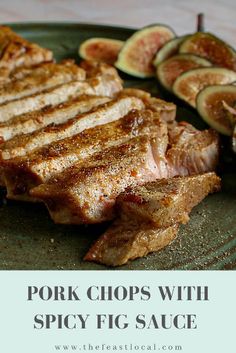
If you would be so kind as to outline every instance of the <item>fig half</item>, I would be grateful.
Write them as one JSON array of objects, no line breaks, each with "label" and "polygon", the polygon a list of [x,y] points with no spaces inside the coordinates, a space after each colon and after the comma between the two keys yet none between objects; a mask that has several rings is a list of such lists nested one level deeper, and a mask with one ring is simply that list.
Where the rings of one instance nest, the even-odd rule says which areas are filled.
[{"label": "fig half", "polygon": [[126,41],[119,54],[117,62],[115,64],[116,67],[122,71],[133,76],[143,78],[155,76],[155,69],[152,63],[154,56],[159,49],[167,42],[176,36],[172,29],[166,26],[162,25],[152,25],[144,28],[136,32]]},{"label": "fig half", "polygon": [[182,53],[190,53],[198,55],[203,57],[207,59],[217,66],[225,67],[232,70],[236,71],[236,52],[230,46],[220,39],[212,34],[211,33],[197,32],[197,33],[189,37],[180,45],[179,52]]},{"label": "fig half", "polygon": [[196,102],[195,102],[197,94],[204,88],[211,85],[223,85],[231,83],[236,80],[236,72],[224,68],[210,67],[208,68],[198,68],[190,70],[180,75],[176,80],[173,85],[173,91],[177,96],[185,101],[192,106],[196,108]]},{"label": "fig half", "polygon": [[178,76],[187,71],[195,68],[202,67],[208,67],[212,66],[211,62],[205,59],[195,55],[191,54],[178,54],[164,61],[157,66],[157,76],[160,82],[167,90],[171,91],[174,83]]},{"label": "fig half", "polygon": [[222,134],[232,136],[234,127],[236,124],[236,114],[234,117],[230,116],[231,112],[227,106],[234,107],[236,106],[236,86],[232,85],[213,85],[203,89],[198,95],[196,99],[197,109],[201,117],[212,127]]},{"label": "fig half", "polygon": [[79,53],[80,57],[86,60],[93,60],[101,62],[104,62],[108,64],[114,64],[117,59],[118,55],[119,52],[124,44],[124,42],[119,40],[112,39],[106,38],[91,38],[87,40],[86,40],[80,45],[79,49]]},{"label": "fig half", "polygon": [[164,45],[156,54],[156,55],[153,61],[153,65],[156,66],[165,60],[169,58],[178,53],[178,52],[180,45],[188,36],[187,35],[185,36],[177,37],[172,39],[165,44]]}]

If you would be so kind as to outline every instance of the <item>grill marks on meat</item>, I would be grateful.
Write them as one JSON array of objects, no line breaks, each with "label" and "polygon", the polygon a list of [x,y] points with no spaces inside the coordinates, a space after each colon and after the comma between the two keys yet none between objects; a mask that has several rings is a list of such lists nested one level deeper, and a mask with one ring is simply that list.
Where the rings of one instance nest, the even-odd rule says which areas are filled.
[{"label": "grill marks on meat", "polygon": [[144,185],[129,188],[117,198],[117,209],[119,213],[119,217],[95,243],[86,255],[85,260],[97,262],[112,266],[124,265],[129,260],[144,256],[151,252],[159,250],[168,245],[174,239],[177,234],[179,223],[186,223],[188,220],[188,214],[200,201],[210,193],[219,191],[220,187],[220,178],[213,173],[206,173],[206,174],[188,177],[177,177],[169,179],[162,179]]},{"label": "grill marks on meat", "polygon": [[127,144],[123,144],[104,151],[94,156],[81,166],[81,164],[76,164],[67,170],[59,177],[54,178],[47,183],[41,185],[31,190],[30,195],[44,201],[46,204],[53,219],[56,223],[72,223],[76,224],[87,223],[97,223],[112,219],[114,216],[114,206],[116,197],[129,186],[133,185],[142,184],[148,181],[154,180],[160,176],[160,172],[153,155],[153,151],[156,147],[158,142],[156,137],[160,131],[158,127],[153,137],[152,135],[137,137],[130,140]]},{"label": "grill marks on meat", "polygon": [[155,114],[147,110],[143,111],[133,110],[124,117],[123,119],[93,128],[87,129],[81,133],[69,138],[55,142],[37,150],[23,157],[17,157],[13,159],[2,161],[2,165],[4,168],[4,174],[5,184],[7,188],[7,197],[11,199],[30,199],[28,193],[29,189],[39,184],[44,183],[54,176],[77,162],[103,150],[123,143],[127,143],[132,137],[155,133],[160,126],[159,120],[155,118]]},{"label": "grill marks on meat", "polygon": [[88,95],[103,96],[112,97],[119,92],[122,88],[121,82],[117,79],[113,79],[113,77],[107,78],[105,74],[94,78],[91,78],[86,81],[74,81],[64,84],[57,86],[56,87],[38,94],[36,94],[17,100],[8,102],[0,105],[0,122],[4,122],[9,120],[13,118],[14,116],[26,113],[35,110],[41,109],[46,106],[51,105],[56,105],[64,102],[71,98],[74,98],[84,94]]},{"label": "grill marks on meat", "polygon": [[55,223],[97,223],[113,219],[119,212],[119,217],[89,251],[84,259],[114,266],[126,263],[129,259],[133,259],[161,249],[174,239],[177,234],[179,223],[185,223],[192,208],[208,193],[219,189],[219,179],[213,174],[167,179],[176,175],[191,175],[213,170],[218,160],[218,135],[211,130],[199,131],[188,124],[174,122],[176,111],[175,105],[153,97],[149,93],[136,89],[122,89],[122,82],[115,68],[105,64],[84,61],[79,68],[70,60],[57,64],[53,63],[51,52],[23,39],[6,27],[0,26],[0,132],[0,178],[4,177],[9,199],[44,201]]},{"label": "grill marks on meat", "polygon": [[81,114],[73,118],[62,124],[54,126],[50,126],[30,134],[22,135],[6,142],[2,147],[1,154],[2,160],[24,155],[37,148],[75,135],[81,132],[85,129],[105,124],[119,119],[126,115],[131,109],[144,109],[144,104],[140,99],[133,97],[123,97],[100,106],[89,112],[84,114]]},{"label": "grill marks on meat", "polygon": [[12,139],[9,143],[9,145],[17,146],[17,141],[21,140],[21,137],[13,139],[16,135],[28,134],[41,129],[51,124],[57,125],[63,123],[79,114],[87,112],[93,109],[102,104],[109,102],[111,100],[109,97],[89,96],[83,95],[76,98],[70,99],[65,102],[55,106],[49,106],[44,108],[40,110],[34,111],[24,114],[18,116],[5,123],[0,123],[0,136],[6,141]]},{"label": "grill marks on meat", "polygon": [[64,61],[64,63],[58,64],[52,63],[48,63],[30,70],[27,75],[18,79],[12,80],[9,82],[0,86],[0,104],[5,102],[19,99],[51,88],[59,85],[65,83],[76,80],[84,81],[86,77],[86,72],[81,68],[70,61]]},{"label": "grill marks on meat", "polygon": [[25,66],[23,67],[32,66],[44,62],[53,60],[53,55],[51,51],[47,49],[43,48],[36,44],[32,43],[21,37],[14,32],[7,26],[0,26],[0,75],[1,81],[8,77],[9,74],[16,68],[20,66]]}]

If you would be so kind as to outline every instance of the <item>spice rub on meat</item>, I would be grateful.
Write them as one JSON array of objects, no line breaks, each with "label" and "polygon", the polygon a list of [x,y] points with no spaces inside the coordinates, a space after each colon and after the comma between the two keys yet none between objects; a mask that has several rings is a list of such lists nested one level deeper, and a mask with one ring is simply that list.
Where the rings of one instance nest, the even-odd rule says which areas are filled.
[{"label": "spice rub on meat", "polygon": [[187,222],[192,208],[210,193],[219,191],[220,187],[220,178],[214,173],[208,173],[204,174],[187,177],[177,177],[159,180],[139,186],[129,188],[117,198],[117,211],[119,216],[103,235],[97,240],[88,252],[84,259],[88,261],[93,261],[112,266],[117,266],[122,265],[133,259],[144,256],[151,252],[158,251],[172,242],[177,235],[179,224]]},{"label": "spice rub on meat", "polygon": [[219,139],[217,133],[212,129],[201,131],[186,122],[175,122],[176,106],[157,97],[152,97],[148,92],[134,88],[123,88],[123,83],[115,68],[106,64],[85,61],[78,65],[71,60],[55,63],[52,52],[22,38],[7,27],[0,25],[0,184],[7,188],[7,198],[25,201],[43,201],[47,207],[53,220],[57,223],[68,224],[90,224],[113,220],[113,224],[107,230],[94,244],[85,257],[86,260],[99,262],[111,266],[121,265],[130,260],[160,249],[169,244],[177,235],[179,224],[187,222],[192,208],[196,205],[209,193],[219,190],[220,179],[213,173],[218,163],[219,151]]}]

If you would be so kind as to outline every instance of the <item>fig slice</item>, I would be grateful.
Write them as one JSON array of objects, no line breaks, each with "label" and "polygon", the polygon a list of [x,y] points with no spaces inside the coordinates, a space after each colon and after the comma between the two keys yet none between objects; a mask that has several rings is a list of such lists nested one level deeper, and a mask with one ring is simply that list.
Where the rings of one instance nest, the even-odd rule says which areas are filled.
[{"label": "fig slice", "polygon": [[191,54],[178,54],[164,61],[157,66],[157,76],[160,82],[167,90],[171,91],[174,83],[178,76],[185,72],[195,68],[204,67],[208,67],[212,66],[211,62],[201,57]]},{"label": "fig slice", "polygon": [[124,44],[124,42],[120,40],[111,39],[107,38],[100,38],[96,37],[98,38],[91,38],[86,40],[80,45],[79,49],[79,53],[80,57],[86,60],[93,60],[101,62],[104,62],[108,64],[114,64],[117,59],[118,55],[119,52]]},{"label": "fig slice", "polygon": [[229,84],[235,81],[236,77],[236,72],[224,68],[212,67],[207,68],[199,68],[193,69],[181,74],[175,81],[172,88],[174,93],[180,98],[185,101],[193,107],[196,107],[196,102],[195,102],[197,94],[204,88],[211,85],[224,85]]},{"label": "fig slice", "polygon": [[236,71],[236,53],[233,48],[232,48],[227,44],[223,41],[211,33],[198,32],[188,38],[180,45],[179,52],[182,53],[190,53],[198,55],[203,57],[207,59],[217,66],[225,67],[232,70]]},{"label": "fig slice", "polygon": [[118,59],[115,65],[117,68],[126,73],[136,77],[143,78],[155,76],[155,68],[152,63],[154,56],[159,49],[167,42],[176,36],[172,29],[166,26],[157,24],[142,28],[142,29],[136,32],[126,41],[119,54]]},{"label": "fig slice", "polygon": [[229,111],[228,106],[232,107],[232,110],[236,105],[236,86],[232,85],[213,85],[205,88],[199,93],[196,99],[197,109],[200,115],[209,125],[222,134],[232,136],[233,132],[234,125],[236,124],[236,114],[235,119],[233,122],[233,117],[229,117],[229,114],[232,114],[232,111]]},{"label": "fig slice", "polygon": [[189,36],[187,35],[183,36],[182,36],[174,38],[168,41],[161,49],[157,51],[156,55],[153,61],[153,65],[156,66],[165,60],[169,58],[178,53],[179,48],[181,43]]}]

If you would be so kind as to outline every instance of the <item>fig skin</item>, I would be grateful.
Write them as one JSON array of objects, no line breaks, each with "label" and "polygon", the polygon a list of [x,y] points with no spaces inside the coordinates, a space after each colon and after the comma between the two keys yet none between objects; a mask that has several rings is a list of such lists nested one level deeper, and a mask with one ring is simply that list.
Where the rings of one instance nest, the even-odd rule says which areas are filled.
[{"label": "fig skin", "polygon": [[155,68],[152,63],[155,54],[166,42],[175,37],[175,34],[172,29],[168,27],[163,25],[158,24],[142,28],[141,30],[137,31],[126,41],[119,54],[117,61],[115,65],[118,69],[132,76],[142,78],[146,78],[155,76]]},{"label": "fig skin", "polygon": [[178,53],[180,45],[181,45],[183,41],[189,37],[189,35],[184,35],[186,36],[182,36],[174,38],[168,41],[161,49],[157,51],[156,55],[153,61],[153,65],[156,66],[160,64],[162,62],[168,59]]},{"label": "fig skin", "polygon": [[233,133],[234,125],[228,115],[228,111],[225,108],[224,101],[228,105],[234,107],[236,103],[236,86],[232,85],[213,85],[205,88],[198,93],[196,100],[197,108],[198,112],[203,119],[205,121],[212,127],[220,133],[231,137]]},{"label": "fig skin", "polygon": [[172,91],[172,87],[174,83],[178,76],[185,72],[195,68],[204,67],[208,67],[212,66],[211,62],[201,57],[191,54],[178,54],[164,61],[157,66],[157,76],[160,82],[167,90]]},{"label": "fig skin", "polygon": [[214,65],[227,68],[236,71],[236,54],[235,50],[222,40],[214,35],[210,33],[202,32],[197,32],[188,38],[180,45],[179,52],[182,53],[190,53],[198,55],[203,57],[212,62]]},{"label": "fig skin", "polygon": [[124,42],[119,40],[112,39],[106,38],[91,38],[87,40],[86,40],[80,45],[79,49],[79,53],[80,57],[86,60],[93,60],[101,62],[104,62],[108,64],[113,65],[117,59],[119,51],[120,51],[124,44]]},{"label": "fig skin", "polygon": [[190,105],[195,108],[196,106],[196,99],[197,95],[201,90],[207,86],[214,85],[223,85],[230,84],[235,81],[236,77],[236,72],[224,68],[212,67],[207,68],[199,68],[190,70],[180,75],[175,81],[173,85],[173,92],[180,98],[186,102]]}]

